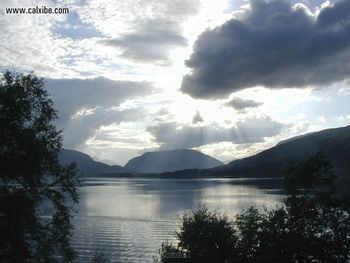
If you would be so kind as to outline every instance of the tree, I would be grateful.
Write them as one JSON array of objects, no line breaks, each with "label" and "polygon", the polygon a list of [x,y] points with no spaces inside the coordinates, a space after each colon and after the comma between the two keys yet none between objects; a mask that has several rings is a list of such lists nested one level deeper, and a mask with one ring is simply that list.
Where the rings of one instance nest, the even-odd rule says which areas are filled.
[{"label": "tree", "polygon": [[238,256],[241,260],[241,262],[250,262],[254,261],[257,253],[257,250],[260,249],[261,227],[262,221],[264,220],[264,216],[254,207],[250,207],[245,213],[237,215],[235,223],[239,232],[237,247]]},{"label": "tree", "polygon": [[318,152],[314,154],[306,156],[304,160],[296,160],[290,163],[285,170],[285,181],[287,196],[284,202],[288,217],[288,250],[292,258],[298,261],[306,261],[310,259],[325,261],[346,261],[350,250],[350,238],[349,211],[344,204],[346,203],[338,197],[335,192],[334,182],[336,177],[333,171],[333,165],[326,157],[323,152]]},{"label": "tree", "polygon": [[70,207],[67,203],[68,199],[78,202],[78,195],[76,189],[77,177],[74,165],[63,167],[58,163],[58,154],[61,148],[61,132],[56,129],[53,123],[57,117],[52,101],[44,88],[44,80],[32,74],[11,73],[7,71],[0,78],[0,234],[0,252],[1,262],[19,263],[24,262],[71,262],[75,256],[74,251],[69,244],[69,238],[71,234],[71,212]]},{"label": "tree", "polygon": [[219,263],[234,262],[233,258],[236,240],[235,231],[233,226],[228,217],[217,212],[210,211],[207,207],[203,206],[200,209],[189,214],[184,214],[180,220],[180,230],[176,234],[179,241],[178,247],[174,247],[172,244],[163,243],[160,252],[161,262],[167,262],[166,255],[170,252],[176,252],[187,251],[190,255],[190,259],[186,261],[182,260],[175,261],[177,262],[206,263]]},{"label": "tree", "polygon": [[[334,200],[334,181],[336,177],[334,173],[332,164],[326,157],[322,151],[320,151],[312,155],[307,155],[305,159],[292,161],[285,169],[284,173],[285,183],[285,188],[287,192],[287,197],[286,204],[290,206],[292,202],[298,202],[305,205],[309,202],[313,201],[318,203],[325,202],[329,204]],[[294,206],[298,206],[297,204],[293,204]]]}]

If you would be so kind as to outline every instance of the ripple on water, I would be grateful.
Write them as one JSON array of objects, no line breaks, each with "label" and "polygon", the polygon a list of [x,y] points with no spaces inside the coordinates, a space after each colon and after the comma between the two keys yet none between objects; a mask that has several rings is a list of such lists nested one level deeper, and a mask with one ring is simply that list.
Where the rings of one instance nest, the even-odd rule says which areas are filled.
[{"label": "ripple on water", "polygon": [[75,228],[71,243],[78,254],[78,258],[77,262],[82,263],[89,262],[96,252],[103,253],[110,261],[115,263],[140,262],[152,262],[152,257],[156,254],[161,242],[166,240],[176,242],[172,233],[176,230],[177,226],[176,221],[170,220],[156,220],[152,221],[148,220],[144,221],[138,220],[119,220],[118,218],[104,217],[88,217],[84,218],[80,217],[74,220]]}]

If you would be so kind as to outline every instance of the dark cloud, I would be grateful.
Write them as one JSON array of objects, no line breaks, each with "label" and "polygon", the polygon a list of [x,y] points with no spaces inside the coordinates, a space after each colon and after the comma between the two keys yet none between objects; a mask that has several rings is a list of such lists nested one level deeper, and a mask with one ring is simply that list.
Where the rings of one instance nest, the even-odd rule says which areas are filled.
[{"label": "dark cloud", "polygon": [[135,61],[158,63],[159,64],[169,64],[168,58],[170,50],[176,47],[187,46],[187,40],[181,34],[180,30],[176,30],[176,26],[173,22],[165,21],[163,24],[162,21],[147,21],[147,23],[142,25],[134,32],[121,36],[121,37],[103,41],[104,44],[120,48],[122,51],[122,56]]},{"label": "dark cloud", "polygon": [[264,103],[253,101],[255,100],[246,100],[236,97],[230,101],[224,104],[226,106],[231,107],[238,111],[243,111],[248,108],[251,108],[258,107]]},{"label": "dark cloud", "polygon": [[192,120],[192,124],[195,124],[200,123],[204,121],[202,117],[199,112],[200,111],[197,111],[195,116],[194,116]]},{"label": "dark cloud", "polygon": [[73,114],[82,109],[91,109],[99,106],[106,108],[116,106],[130,98],[146,95],[152,93],[153,89],[152,85],[148,82],[116,81],[101,77],[97,78],[91,79],[46,79],[46,87],[49,93],[52,97],[56,107],[59,111],[61,120],[69,119]]},{"label": "dark cloud", "polygon": [[183,22],[190,16],[199,11],[199,0],[173,0],[169,1],[164,1],[152,2],[141,8],[147,8],[151,16],[145,15],[133,21],[133,30],[120,36],[102,41],[102,43],[111,46],[121,49],[123,57],[139,62],[153,63],[166,65],[170,64],[169,53],[174,48],[187,46],[187,40],[183,35]]},{"label": "dark cloud", "polygon": [[237,122],[234,127],[228,128],[213,125],[207,126],[180,126],[176,123],[164,123],[149,127],[147,130],[155,137],[155,141],[161,144],[161,149],[170,149],[191,148],[214,143],[225,142],[230,142],[238,144],[263,142],[265,137],[271,137],[279,134],[284,126],[283,124],[272,120],[268,117],[264,117],[260,118],[249,118]]},{"label": "dark cloud", "polygon": [[74,148],[83,143],[89,138],[93,136],[96,130],[103,125],[107,125],[113,123],[118,123],[122,121],[131,121],[139,119],[139,117],[144,116],[145,109],[132,109],[120,110],[116,108],[123,102],[127,100],[152,93],[153,89],[152,85],[146,82],[116,81],[100,77],[100,78],[81,80],[83,79],[46,79],[46,87],[54,102],[54,106],[58,111],[58,127],[63,129],[64,143],[66,147]]},{"label": "dark cloud", "polygon": [[323,9],[317,17],[309,16],[303,7],[293,8],[290,3],[283,1],[276,1],[265,2],[261,0],[251,0],[251,9],[244,14],[240,20],[232,19],[221,26],[214,29],[205,31],[198,39],[195,44],[193,53],[186,64],[192,71],[189,75],[184,76],[181,89],[185,93],[197,98],[216,98],[223,97],[233,92],[246,88],[261,85],[271,88],[290,87],[303,87],[309,85],[323,85],[348,78],[350,70],[350,0],[340,1],[333,6]]}]

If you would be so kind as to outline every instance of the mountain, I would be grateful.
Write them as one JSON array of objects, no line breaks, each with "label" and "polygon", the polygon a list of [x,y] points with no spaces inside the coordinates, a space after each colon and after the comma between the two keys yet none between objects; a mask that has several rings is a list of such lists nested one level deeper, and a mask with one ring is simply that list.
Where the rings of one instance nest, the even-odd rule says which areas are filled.
[{"label": "mountain", "polygon": [[350,175],[350,126],[324,130],[323,131],[315,132],[296,137],[280,142],[276,146],[250,157],[230,162],[229,164],[210,171],[210,174],[222,174],[234,176],[274,177],[281,176],[281,172],[291,160],[300,159],[304,157],[308,154],[312,154],[320,150],[324,152],[327,157],[332,161],[335,166],[337,173],[343,175]]},{"label": "mountain", "polygon": [[159,151],[151,152],[147,152],[140,156],[133,158],[123,167],[140,173],[156,173],[169,172],[177,170],[192,169],[205,169],[220,166],[224,164],[216,159],[202,153],[194,150],[184,149],[178,150]]},{"label": "mountain", "polygon": [[339,175],[346,175],[350,176],[350,126],[345,127],[330,129],[294,137],[280,142],[275,146],[257,154],[243,159],[233,161],[226,165],[214,158],[194,150],[174,150],[166,151],[148,152],[138,157],[133,158],[123,167],[116,165],[108,165],[101,162],[94,161],[89,155],[76,151],[65,149],[62,150],[59,156],[61,164],[66,164],[72,162],[76,162],[81,172],[89,176],[107,174],[134,173],[130,171],[141,173],[163,173],[167,176],[219,176],[242,177],[281,177],[282,171],[290,161],[303,158],[308,154],[313,154],[320,150],[332,161]]},{"label": "mountain", "polygon": [[93,176],[105,174],[131,173],[126,169],[117,165],[108,165],[104,163],[95,161],[88,155],[84,153],[78,151],[66,149],[61,149],[59,156],[59,160],[61,164],[67,164],[73,162],[77,163],[77,167],[80,171],[82,173],[87,176]]}]

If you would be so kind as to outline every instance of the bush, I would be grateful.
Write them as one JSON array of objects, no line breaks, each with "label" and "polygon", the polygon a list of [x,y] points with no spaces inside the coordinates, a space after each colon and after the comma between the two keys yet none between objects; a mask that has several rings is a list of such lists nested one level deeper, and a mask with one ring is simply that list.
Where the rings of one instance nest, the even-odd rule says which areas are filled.
[{"label": "bush", "polygon": [[180,230],[176,234],[179,241],[179,247],[188,251],[190,251],[191,257],[191,262],[201,263],[212,262],[231,262],[235,250],[236,238],[235,230],[231,222],[227,217],[216,212],[209,211],[206,207],[202,207],[202,208],[190,214],[184,214],[180,221]]}]

